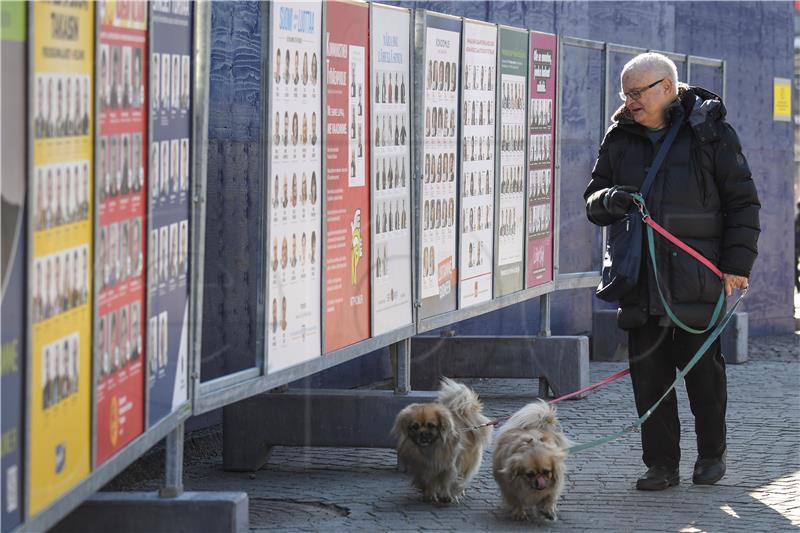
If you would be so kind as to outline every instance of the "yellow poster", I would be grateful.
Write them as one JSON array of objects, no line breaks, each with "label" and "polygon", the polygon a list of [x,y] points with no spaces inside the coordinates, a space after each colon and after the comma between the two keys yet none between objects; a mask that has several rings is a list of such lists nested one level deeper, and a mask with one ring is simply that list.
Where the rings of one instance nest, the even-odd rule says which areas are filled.
[{"label": "yellow poster", "polygon": [[791,100],[792,96],[791,91],[791,80],[783,78],[774,78],[774,107],[773,120],[780,121],[791,121]]},{"label": "yellow poster", "polygon": [[52,2],[29,3],[33,29],[30,41],[33,73],[29,106],[34,165],[29,173],[31,202],[29,230],[32,234],[29,275],[30,348],[29,357],[30,379],[29,516],[34,516],[85,477],[90,472],[91,390],[92,257],[93,113],[94,2]]}]

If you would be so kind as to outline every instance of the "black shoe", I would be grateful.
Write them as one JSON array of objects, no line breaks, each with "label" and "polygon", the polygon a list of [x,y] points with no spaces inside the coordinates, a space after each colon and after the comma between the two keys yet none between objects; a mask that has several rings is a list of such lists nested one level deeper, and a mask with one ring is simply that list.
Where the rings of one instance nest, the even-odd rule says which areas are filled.
[{"label": "black shoe", "polygon": [[639,490],[655,491],[662,490],[672,486],[678,485],[679,481],[679,473],[678,468],[672,468],[661,466],[655,466],[649,468],[645,475],[641,478],[637,480],[636,487]]},{"label": "black shoe", "polygon": [[698,459],[695,464],[692,479],[694,484],[701,485],[713,485],[725,475],[726,471],[726,467],[725,454],[721,457],[708,459]]}]

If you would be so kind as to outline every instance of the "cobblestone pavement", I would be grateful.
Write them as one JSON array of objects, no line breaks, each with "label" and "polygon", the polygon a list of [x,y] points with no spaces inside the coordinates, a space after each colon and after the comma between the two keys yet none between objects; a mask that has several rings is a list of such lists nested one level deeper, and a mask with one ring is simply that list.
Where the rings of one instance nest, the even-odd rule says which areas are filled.
[{"label": "cobblestone pavement", "polygon": [[[561,519],[553,524],[539,522],[522,524],[512,522],[501,506],[498,490],[491,476],[489,452],[465,499],[458,505],[432,505],[421,502],[404,475],[397,471],[395,454],[392,450],[276,448],[268,465],[254,474],[223,472],[220,451],[202,459],[187,459],[185,482],[186,490],[243,490],[249,493],[250,525],[252,531],[332,531],[339,530],[388,531],[502,531],[535,530],[552,532],[575,531],[740,531],[757,532],[792,531],[800,528],[800,335],[751,340],[749,363],[728,367],[729,392],[728,431],[728,474],[714,487],[693,486],[690,474],[695,458],[693,423],[684,388],[679,389],[680,412],[683,426],[681,484],[664,492],[648,493],[634,490],[635,478],[643,472],[638,434],[631,434],[605,446],[578,454],[568,459],[568,482],[560,507]],[[589,398],[559,404],[559,416],[569,436],[580,442],[609,433],[633,421],[635,413],[630,382],[627,377],[593,393]],[[525,380],[468,380],[482,396],[489,417],[511,413],[529,400],[537,391],[537,383]],[[624,367],[619,363],[591,363],[592,382]],[[143,480],[131,489],[155,489],[159,480]]]}]

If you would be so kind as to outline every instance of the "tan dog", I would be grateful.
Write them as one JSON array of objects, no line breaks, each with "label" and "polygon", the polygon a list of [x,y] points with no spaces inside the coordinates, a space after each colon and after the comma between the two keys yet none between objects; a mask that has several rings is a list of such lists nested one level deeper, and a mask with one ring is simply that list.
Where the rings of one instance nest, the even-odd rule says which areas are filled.
[{"label": "tan dog", "polygon": [[571,444],[561,430],[554,408],[543,401],[539,401],[527,405],[515,413],[500,429],[494,445],[493,458],[493,474],[505,501],[510,505],[513,519],[523,520],[541,515],[550,520],[557,520],[557,503],[564,486],[566,450]]},{"label": "tan dog", "polygon": [[481,465],[483,448],[490,442],[492,429],[488,426],[477,429],[469,429],[490,422],[482,413],[482,406],[476,393],[468,387],[443,377],[438,395],[438,401],[433,403],[408,405],[397,416],[391,433],[397,441],[397,450],[400,461],[412,473],[414,486],[421,490],[426,501],[457,502]]}]

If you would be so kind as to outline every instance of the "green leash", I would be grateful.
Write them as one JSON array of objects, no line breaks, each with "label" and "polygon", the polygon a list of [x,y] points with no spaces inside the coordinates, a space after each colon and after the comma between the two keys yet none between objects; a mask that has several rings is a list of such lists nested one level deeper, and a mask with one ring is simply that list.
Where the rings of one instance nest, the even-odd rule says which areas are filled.
[{"label": "green leash", "polygon": [[[676,378],[660,398],[640,417],[632,424],[619,431],[582,444],[577,444],[567,449],[568,453],[573,454],[606,444],[631,432],[642,426],[663,401],[677,386],[697,363],[721,334],[749,289],[745,288],[731,308],[696,352],[684,368],[680,370]],[[672,311],[663,295],[658,279],[653,229],[650,223],[646,224],[648,244],[648,249],[653,268],[659,295],[666,311],[671,320],[680,328],[690,333],[701,334],[710,330],[717,319],[724,305],[725,299],[724,285],[708,326],[702,330],[691,328],[678,319]],[[648,212],[640,195],[634,195],[645,222],[650,218]]]}]

